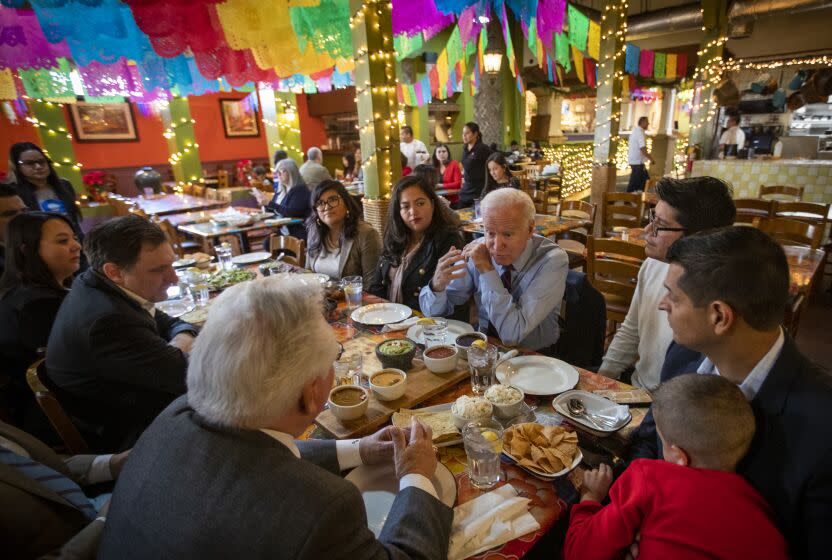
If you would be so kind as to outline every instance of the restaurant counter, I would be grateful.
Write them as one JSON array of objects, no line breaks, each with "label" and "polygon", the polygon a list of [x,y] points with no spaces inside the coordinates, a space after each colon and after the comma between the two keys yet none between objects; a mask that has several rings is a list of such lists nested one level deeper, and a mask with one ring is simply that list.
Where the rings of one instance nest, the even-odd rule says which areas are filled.
[{"label": "restaurant counter", "polygon": [[803,202],[832,203],[832,160],[781,159],[777,160],[769,159],[727,159],[725,160],[698,160],[693,163],[692,176],[712,176],[723,180],[733,187],[733,198],[757,198],[761,185],[778,185],[801,186],[805,188]]}]

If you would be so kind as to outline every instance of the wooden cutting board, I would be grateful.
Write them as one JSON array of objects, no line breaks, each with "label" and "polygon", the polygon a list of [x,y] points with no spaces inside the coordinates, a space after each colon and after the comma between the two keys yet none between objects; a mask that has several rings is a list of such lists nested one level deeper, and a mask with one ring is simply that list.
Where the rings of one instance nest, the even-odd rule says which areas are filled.
[{"label": "wooden cutting board", "polygon": [[[376,431],[390,421],[392,414],[402,408],[413,408],[429,398],[470,378],[467,361],[459,360],[456,370],[445,374],[434,374],[424,367],[421,361],[414,359],[412,367],[407,371],[406,392],[401,398],[394,401],[380,401],[370,389],[370,399],[366,415],[356,420],[344,421],[338,420],[328,408],[319,414],[315,421],[324,430],[339,439],[360,437]],[[345,354],[359,352],[363,355],[363,372],[368,375],[382,369],[374,351],[377,341],[362,337],[343,342]]]}]

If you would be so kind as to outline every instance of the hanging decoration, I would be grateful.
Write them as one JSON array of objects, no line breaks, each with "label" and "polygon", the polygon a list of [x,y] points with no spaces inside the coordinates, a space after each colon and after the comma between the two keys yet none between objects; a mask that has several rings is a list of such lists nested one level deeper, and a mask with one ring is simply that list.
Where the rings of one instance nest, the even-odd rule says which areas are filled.
[{"label": "hanging decoration", "polygon": [[579,49],[573,45],[571,45],[572,56],[575,65],[575,69],[577,76],[580,81],[585,83],[586,81],[584,73],[585,70],[583,53]]},{"label": "hanging decoration", "polygon": [[586,51],[589,27],[589,18],[570,3],[568,9],[569,35],[570,44],[574,46],[581,51]]},{"label": "hanging decoration", "polygon": [[0,72],[0,100],[10,101],[17,98],[17,91],[15,86],[14,77],[10,69],[2,69]]},{"label": "hanging decoration", "polygon": [[352,56],[353,52],[351,35],[349,27],[343,24],[350,18],[349,7],[349,0],[321,0],[318,6],[288,8],[293,29],[302,52],[309,46],[319,52],[325,53],[336,59],[345,59]]},{"label": "hanging decoration", "polygon": [[557,62],[568,73],[571,69],[571,65],[569,53],[570,53],[569,42],[569,37],[563,33],[557,33],[555,36],[555,54]]},{"label": "hanging decoration", "polygon": [[453,14],[444,14],[438,10],[433,0],[393,0],[392,21],[392,27],[394,35],[402,34],[411,35],[424,32],[429,35],[454,23],[456,18]]},{"label": "hanging decoration", "polygon": [[677,76],[677,54],[668,53],[666,56],[665,69],[665,79],[675,79]]},{"label": "hanging decoration", "polygon": [[666,72],[666,54],[662,53],[656,52],[654,56],[653,73],[653,77],[657,79],[664,79]]},{"label": "hanging decoration", "polygon": [[595,60],[600,60],[600,43],[601,29],[599,24],[594,21],[590,20],[589,25],[587,44],[587,53],[589,57]]},{"label": "hanging decoration", "polygon": [[652,77],[653,73],[654,56],[655,52],[645,49],[640,52],[639,75],[645,77]]},{"label": "hanging decoration", "polygon": [[70,53],[66,43],[62,41],[52,42],[47,41],[37,16],[30,10],[19,10],[7,8],[0,8],[0,69],[5,68],[17,69],[22,68],[51,68],[58,64],[57,59],[70,57]]},{"label": "hanging decoration", "polygon": [[566,0],[538,0],[537,9],[537,31],[541,42],[545,45],[553,45],[554,34],[562,32],[566,7]]}]

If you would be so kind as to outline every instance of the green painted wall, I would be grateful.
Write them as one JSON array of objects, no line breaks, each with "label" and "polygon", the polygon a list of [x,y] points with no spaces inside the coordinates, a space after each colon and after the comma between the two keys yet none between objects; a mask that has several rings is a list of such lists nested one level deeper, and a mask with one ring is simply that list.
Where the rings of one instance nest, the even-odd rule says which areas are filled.
[{"label": "green painted wall", "polygon": [[34,116],[37,120],[36,128],[41,141],[41,146],[53,162],[57,174],[62,178],[68,180],[79,194],[87,194],[82,181],[80,164],[78,164],[72,143],[72,136],[67,130],[67,126],[62,105],[49,102],[30,101],[29,105]]}]

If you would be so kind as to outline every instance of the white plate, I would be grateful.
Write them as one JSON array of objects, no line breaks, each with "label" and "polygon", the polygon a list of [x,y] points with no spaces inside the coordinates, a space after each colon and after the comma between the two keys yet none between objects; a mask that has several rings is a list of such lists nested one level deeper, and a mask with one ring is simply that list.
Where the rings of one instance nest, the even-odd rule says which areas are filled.
[{"label": "white plate", "polygon": [[245,265],[257,263],[271,259],[271,253],[263,251],[255,252],[238,255],[232,258],[232,263],[239,265]]},{"label": "white plate", "polygon": [[546,356],[533,355],[515,357],[499,365],[496,370],[497,379],[503,384],[512,385],[531,395],[551,395],[558,394],[571,389],[576,385],[579,379],[579,373],[574,367],[560,360]]},{"label": "white plate", "polygon": [[[390,464],[370,466],[361,465],[349,473],[345,478],[356,486],[362,494],[367,514],[368,526],[378,538],[386,521],[393,503],[398,492],[399,483],[395,476],[395,470],[391,460]],[[436,471],[431,479],[441,501],[449,507],[453,507],[456,500],[457,492],[455,480],[448,468],[441,463],[437,462]]]},{"label": "white plate", "polygon": [[545,473],[547,472],[532,467],[517,465],[517,459],[513,456],[505,451],[501,453],[508,458],[517,466],[521,469],[539,478],[547,480],[553,480],[567,474],[577,467],[581,463],[583,456],[579,447],[573,461],[572,465],[556,473]]},{"label": "white plate", "polygon": [[[461,321],[449,319],[444,319],[447,323],[447,327],[446,344],[453,345],[456,337],[462,334],[473,332],[476,330],[469,324]],[[425,325],[413,324],[407,331],[406,336],[412,340],[420,344],[424,344],[424,338],[422,330]]]},{"label": "white plate", "polygon": [[193,302],[186,300],[177,299],[173,300],[168,300],[156,303],[155,307],[172,317],[177,318],[195,309],[195,306]]},{"label": "white plate", "polygon": [[271,218],[263,220],[266,226],[281,226],[292,222],[293,218]]},{"label": "white plate", "polygon": [[391,303],[381,303],[362,306],[352,312],[351,316],[352,320],[363,324],[372,325],[382,325],[399,322],[406,319],[412,315],[412,309],[406,305]]},{"label": "white plate", "polygon": [[579,427],[601,435],[607,435],[615,432],[629,424],[632,419],[632,416],[628,409],[626,417],[618,422],[613,429],[600,429],[583,418],[572,416],[568,411],[566,404],[570,398],[580,397],[589,414],[598,413],[605,409],[616,406],[616,403],[606,398],[587,391],[575,390],[565,392],[553,399],[552,405],[556,412],[562,415],[568,422],[579,425]]}]

